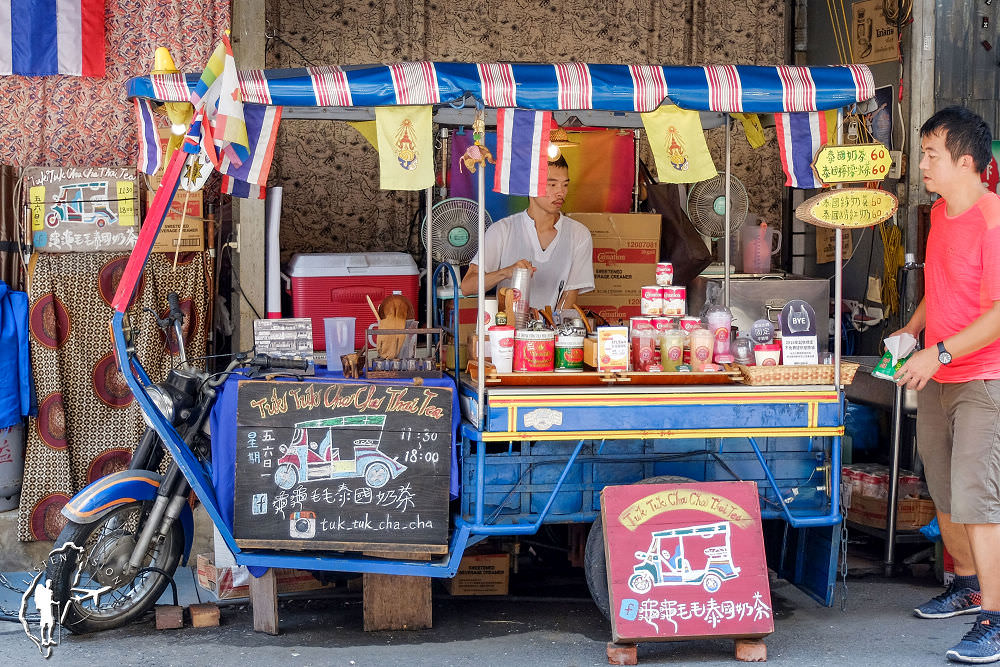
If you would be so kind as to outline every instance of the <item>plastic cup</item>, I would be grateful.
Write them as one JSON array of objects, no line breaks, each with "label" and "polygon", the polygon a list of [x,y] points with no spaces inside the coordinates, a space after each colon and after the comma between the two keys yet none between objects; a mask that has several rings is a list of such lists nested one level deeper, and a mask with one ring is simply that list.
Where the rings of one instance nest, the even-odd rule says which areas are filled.
[{"label": "plastic cup", "polygon": [[754,346],[754,353],[755,361],[757,366],[773,366],[779,364],[781,351],[781,343],[766,343],[760,344]]},{"label": "plastic cup", "polygon": [[341,355],[353,352],[355,348],[354,342],[355,338],[355,317],[329,317],[324,319],[324,327],[327,369],[331,371],[343,371]]},{"label": "plastic cup", "polygon": [[513,373],[513,360],[515,327],[510,325],[495,325],[488,328],[489,334],[492,362],[496,369],[497,373]]}]

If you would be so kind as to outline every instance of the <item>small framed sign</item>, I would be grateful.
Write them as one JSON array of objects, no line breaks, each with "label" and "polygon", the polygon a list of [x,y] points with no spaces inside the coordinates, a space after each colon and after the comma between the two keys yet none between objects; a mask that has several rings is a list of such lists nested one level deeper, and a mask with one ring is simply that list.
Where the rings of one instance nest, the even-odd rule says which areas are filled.
[{"label": "small framed sign", "polygon": [[689,484],[644,484],[606,487],[602,492],[602,512],[614,643],[676,640],[703,637],[760,637],[773,632],[774,627],[761,528],[758,492],[755,482],[693,482]]}]

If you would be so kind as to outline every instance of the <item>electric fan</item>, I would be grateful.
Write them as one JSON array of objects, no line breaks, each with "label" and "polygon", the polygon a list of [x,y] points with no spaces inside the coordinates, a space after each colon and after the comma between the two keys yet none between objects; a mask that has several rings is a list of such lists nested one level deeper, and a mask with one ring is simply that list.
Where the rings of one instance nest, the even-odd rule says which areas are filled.
[{"label": "electric fan", "polygon": [[[448,198],[432,206],[430,217],[431,227],[432,259],[436,262],[447,262],[454,268],[456,276],[460,276],[459,267],[468,264],[477,252],[478,202],[464,198]],[[449,272],[443,272],[443,282],[438,288],[439,297],[450,298],[454,292]],[[421,240],[427,246],[426,216],[421,227]],[[487,212],[485,222],[487,228],[492,224],[492,220]]]},{"label": "electric fan", "polygon": [[[726,226],[726,179],[724,174],[719,174],[713,178],[693,184],[689,191],[686,203],[686,213],[696,229],[704,238],[711,251],[713,239],[725,238]],[[729,232],[732,239],[747,218],[748,210],[748,195],[744,185],[735,176],[730,176],[730,211]],[[721,261],[711,264],[704,273],[717,274],[724,273]]]}]

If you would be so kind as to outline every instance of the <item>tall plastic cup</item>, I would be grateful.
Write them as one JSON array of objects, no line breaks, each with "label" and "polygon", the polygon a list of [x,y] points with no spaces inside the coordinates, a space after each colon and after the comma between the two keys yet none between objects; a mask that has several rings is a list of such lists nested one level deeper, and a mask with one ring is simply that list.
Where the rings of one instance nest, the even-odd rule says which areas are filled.
[{"label": "tall plastic cup", "polygon": [[[508,304],[509,310],[513,311],[514,322],[517,329],[526,328],[529,317],[531,276],[531,272],[528,268],[519,267],[514,269],[511,281],[512,294],[511,296],[512,304]],[[511,313],[507,312],[509,318]]]},{"label": "tall plastic cup", "polygon": [[324,319],[324,325],[326,356],[326,363],[329,371],[343,371],[341,355],[348,354],[354,351],[355,321],[356,317],[329,317]]},{"label": "tall plastic cup", "polygon": [[489,333],[492,362],[496,369],[497,373],[511,373],[513,369],[513,362],[515,327],[511,325],[495,325],[488,328]]}]

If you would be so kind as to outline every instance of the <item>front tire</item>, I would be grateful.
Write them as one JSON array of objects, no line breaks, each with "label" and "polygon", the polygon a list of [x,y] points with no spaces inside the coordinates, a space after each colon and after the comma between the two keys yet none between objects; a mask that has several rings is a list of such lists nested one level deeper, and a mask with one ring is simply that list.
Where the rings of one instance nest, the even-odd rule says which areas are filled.
[{"label": "front tire", "polygon": [[[584,572],[588,588],[596,605],[606,619],[610,620],[610,595],[608,587],[607,570],[602,521],[600,513],[593,523],[585,547]],[[673,475],[664,475],[647,478],[635,483],[640,484],[690,483],[696,481],[689,478]]]},{"label": "front tire", "polygon": [[377,461],[368,465],[365,471],[364,477],[367,485],[373,489],[381,488],[387,484],[391,478],[391,473],[388,466],[382,462]]},{"label": "front tire", "polygon": [[[127,579],[120,573],[130,556],[136,540],[148,516],[149,503],[132,502],[115,509],[94,522],[87,524],[68,523],[55,542],[57,548],[71,542],[84,548],[82,555],[78,550],[67,549],[65,559],[57,559],[48,566],[47,577],[53,587],[53,599],[65,605],[64,627],[78,634],[101,631],[119,627],[131,622],[153,606],[168,584],[168,578],[153,571],[141,572]],[[179,522],[173,522],[162,542],[152,541],[139,569],[153,566],[172,576],[179,562],[183,545],[183,534]],[[95,600],[81,596],[106,586],[110,587]]]}]

